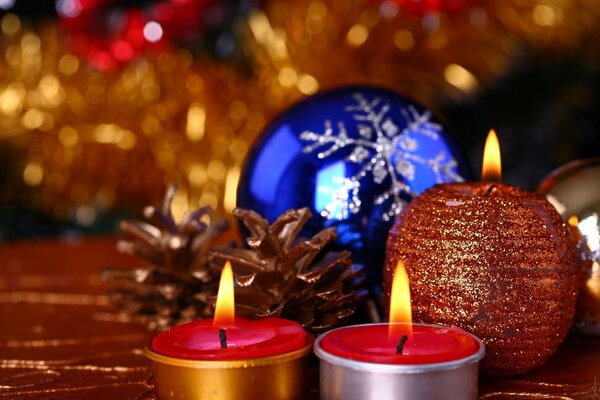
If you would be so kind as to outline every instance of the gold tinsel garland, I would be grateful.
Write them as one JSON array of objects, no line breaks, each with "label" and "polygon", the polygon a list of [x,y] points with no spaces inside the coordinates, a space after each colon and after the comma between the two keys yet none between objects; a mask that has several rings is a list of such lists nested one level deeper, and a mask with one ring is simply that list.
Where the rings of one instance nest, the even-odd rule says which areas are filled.
[{"label": "gold tinsel garland", "polygon": [[179,182],[182,188],[173,201],[176,214],[181,215],[199,204],[207,204],[216,209],[232,209],[235,205],[235,191],[241,163],[250,143],[285,97],[266,101],[260,82],[241,75],[227,66],[196,59],[186,50],[140,59],[117,72],[103,74],[86,65],[64,49],[61,34],[55,26],[45,26],[39,35],[28,30],[12,30],[19,20],[9,15],[2,24],[10,33],[4,34],[0,103],[2,145],[22,155],[11,168],[10,187],[2,190],[12,192],[12,199],[51,211],[58,217],[74,217],[82,224],[92,223],[96,212],[122,205],[138,205],[155,198],[163,191],[167,181]]},{"label": "gold tinsel garland", "polygon": [[7,13],[1,21],[0,56],[0,149],[9,163],[5,183],[0,183],[0,202],[21,203],[84,224],[92,224],[97,213],[123,206],[136,207],[159,199],[168,181],[178,182],[181,188],[173,203],[176,217],[201,204],[209,204],[219,212],[229,212],[235,205],[235,192],[242,162],[249,146],[271,117],[300,97],[325,88],[353,82],[379,83],[398,88],[428,105],[440,96],[459,97],[474,92],[505,72],[523,46],[545,48],[561,54],[577,54],[585,49],[585,39],[597,33],[600,19],[600,3],[594,0],[488,1],[475,2],[458,15],[410,15],[394,1],[334,0],[325,2],[310,0],[270,0],[239,23],[239,35],[252,65],[252,74],[242,73],[227,65],[193,56],[187,49],[146,56],[118,71],[101,74],[70,53],[57,26],[48,25],[36,31],[23,27],[18,17]]}]

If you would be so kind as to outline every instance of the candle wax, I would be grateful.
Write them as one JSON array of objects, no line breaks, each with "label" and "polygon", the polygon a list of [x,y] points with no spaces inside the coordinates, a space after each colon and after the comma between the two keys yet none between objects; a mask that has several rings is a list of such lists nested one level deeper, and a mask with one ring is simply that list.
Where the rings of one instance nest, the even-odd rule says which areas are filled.
[{"label": "candle wax", "polygon": [[385,364],[422,364],[448,362],[464,358],[474,354],[479,350],[479,344],[471,335],[457,327],[440,327],[417,325],[413,325],[413,332],[404,345],[402,354],[396,354],[397,345],[404,333],[400,331],[389,336],[388,331],[389,326],[384,324],[364,325],[335,330],[329,333],[321,340],[321,345],[324,350],[336,356],[360,361]]},{"label": "candle wax", "polygon": [[[233,324],[220,326],[213,325],[213,319],[207,319],[195,321],[172,328],[156,336],[152,341],[151,346],[153,350],[160,354],[180,358],[196,360],[236,360],[258,358],[287,353],[302,348],[306,343],[306,333],[300,324],[287,320],[276,318],[267,318],[252,320],[237,317]],[[219,331],[221,329],[225,330],[227,348],[222,348]]]}]

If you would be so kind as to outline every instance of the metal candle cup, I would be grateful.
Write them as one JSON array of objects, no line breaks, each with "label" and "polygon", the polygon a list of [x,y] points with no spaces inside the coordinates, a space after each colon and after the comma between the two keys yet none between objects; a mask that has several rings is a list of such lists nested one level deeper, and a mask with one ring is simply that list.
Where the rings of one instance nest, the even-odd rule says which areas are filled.
[{"label": "metal candle cup", "polygon": [[307,374],[308,368],[308,357],[314,341],[312,335],[307,335],[305,345],[298,350],[276,355],[258,358],[234,360],[194,360],[162,355],[153,350],[150,344],[146,346],[145,353],[154,363],[154,378],[155,390],[159,399],[186,399],[201,400],[212,399],[227,400],[248,399],[301,400],[307,398],[308,386]]},{"label": "metal candle cup", "polygon": [[[485,355],[485,347],[477,337],[461,330],[466,335],[477,345],[475,351],[463,357],[440,362],[432,362],[420,363],[416,354],[410,364],[373,362],[358,360],[351,356],[341,357],[323,348],[323,340],[327,340],[327,336],[346,330],[364,327],[382,327],[386,329],[390,324],[370,324],[353,326],[335,329],[319,337],[315,343],[314,350],[320,361],[320,391],[322,400],[392,400],[409,399],[432,400],[452,397],[456,400],[476,399],[478,391],[478,363]],[[419,327],[434,330],[439,329],[442,336],[447,329],[459,329],[425,324],[411,324],[417,333]]]}]

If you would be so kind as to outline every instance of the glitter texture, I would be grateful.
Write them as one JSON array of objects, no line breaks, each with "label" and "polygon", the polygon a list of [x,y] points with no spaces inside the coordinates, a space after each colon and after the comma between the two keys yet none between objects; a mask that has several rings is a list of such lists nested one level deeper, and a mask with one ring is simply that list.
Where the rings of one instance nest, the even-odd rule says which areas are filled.
[{"label": "glitter texture", "polygon": [[[337,122],[337,133],[335,133],[330,120],[325,120],[325,130],[323,134],[308,130],[300,133],[300,140],[310,143],[303,148],[303,152],[310,153],[318,149],[317,158],[322,159],[327,158],[339,150],[349,147],[354,149],[345,161],[361,165],[360,170],[350,177],[343,178],[337,190],[329,188],[332,201],[324,207],[320,214],[325,218],[346,219],[348,210],[355,215],[361,211],[361,199],[359,195],[364,178],[370,172],[376,185],[386,188],[374,197],[373,206],[388,203],[387,208],[382,216],[384,221],[389,221],[399,214],[407,202],[404,197],[411,197],[415,195],[412,183],[415,179],[416,165],[421,165],[433,173],[436,183],[464,180],[457,171],[458,163],[451,155],[442,150],[432,158],[423,157],[423,143],[418,139],[423,136],[434,142],[444,142],[445,138],[439,134],[443,131],[442,126],[431,119],[431,111],[425,110],[421,113],[411,104],[399,111],[405,120],[402,128],[393,120],[390,112],[391,106],[380,97],[376,97],[372,100],[366,98],[364,94],[358,92],[351,94],[356,104],[345,107],[345,111],[352,113],[354,119],[358,124],[359,137],[349,136],[344,121]],[[331,215],[335,210],[340,210],[338,215]],[[383,184],[389,176],[388,185]]]},{"label": "glitter texture", "polygon": [[400,258],[405,262],[410,280],[413,314],[416,322],[456,325],[479,336],[487,346],[487,354],[482,365],[483,374],[495,376],[507,376],[519,374],[541,365],[553,354],[566,335],[573,319],[578,283],[575,257],[570,237],[559,215],[542,196],[500,183],[454,183],[434,186],[415,199],[398,218],[388,237],[385,271],[385,288],[388,299],[394,267]]}]

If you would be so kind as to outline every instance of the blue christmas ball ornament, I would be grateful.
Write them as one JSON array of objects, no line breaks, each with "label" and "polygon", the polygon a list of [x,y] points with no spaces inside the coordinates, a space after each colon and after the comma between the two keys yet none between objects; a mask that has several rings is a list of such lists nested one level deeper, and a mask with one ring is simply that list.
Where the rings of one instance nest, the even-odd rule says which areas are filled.
[{"label": "blue christmas ball ornament", "polygon": [[415,196],[437,183],[461,181],[468,176],[466,165],[441,124],[430,111],[407,97],[383,88],[366,86],[350,86],[316,94],[294,105],[273,121],[256,141],[247,158],[238,187],[238,206],[256,211],[272,222],[282,213],[291,208],[309,207],[313,214],[303,233],[311,236],[323,228],[337,226],[338,238],[335,247],[352,251],[354,262],[364,263],[370,287],[376,289],[381,281],[387,235],[395,217]]}]

